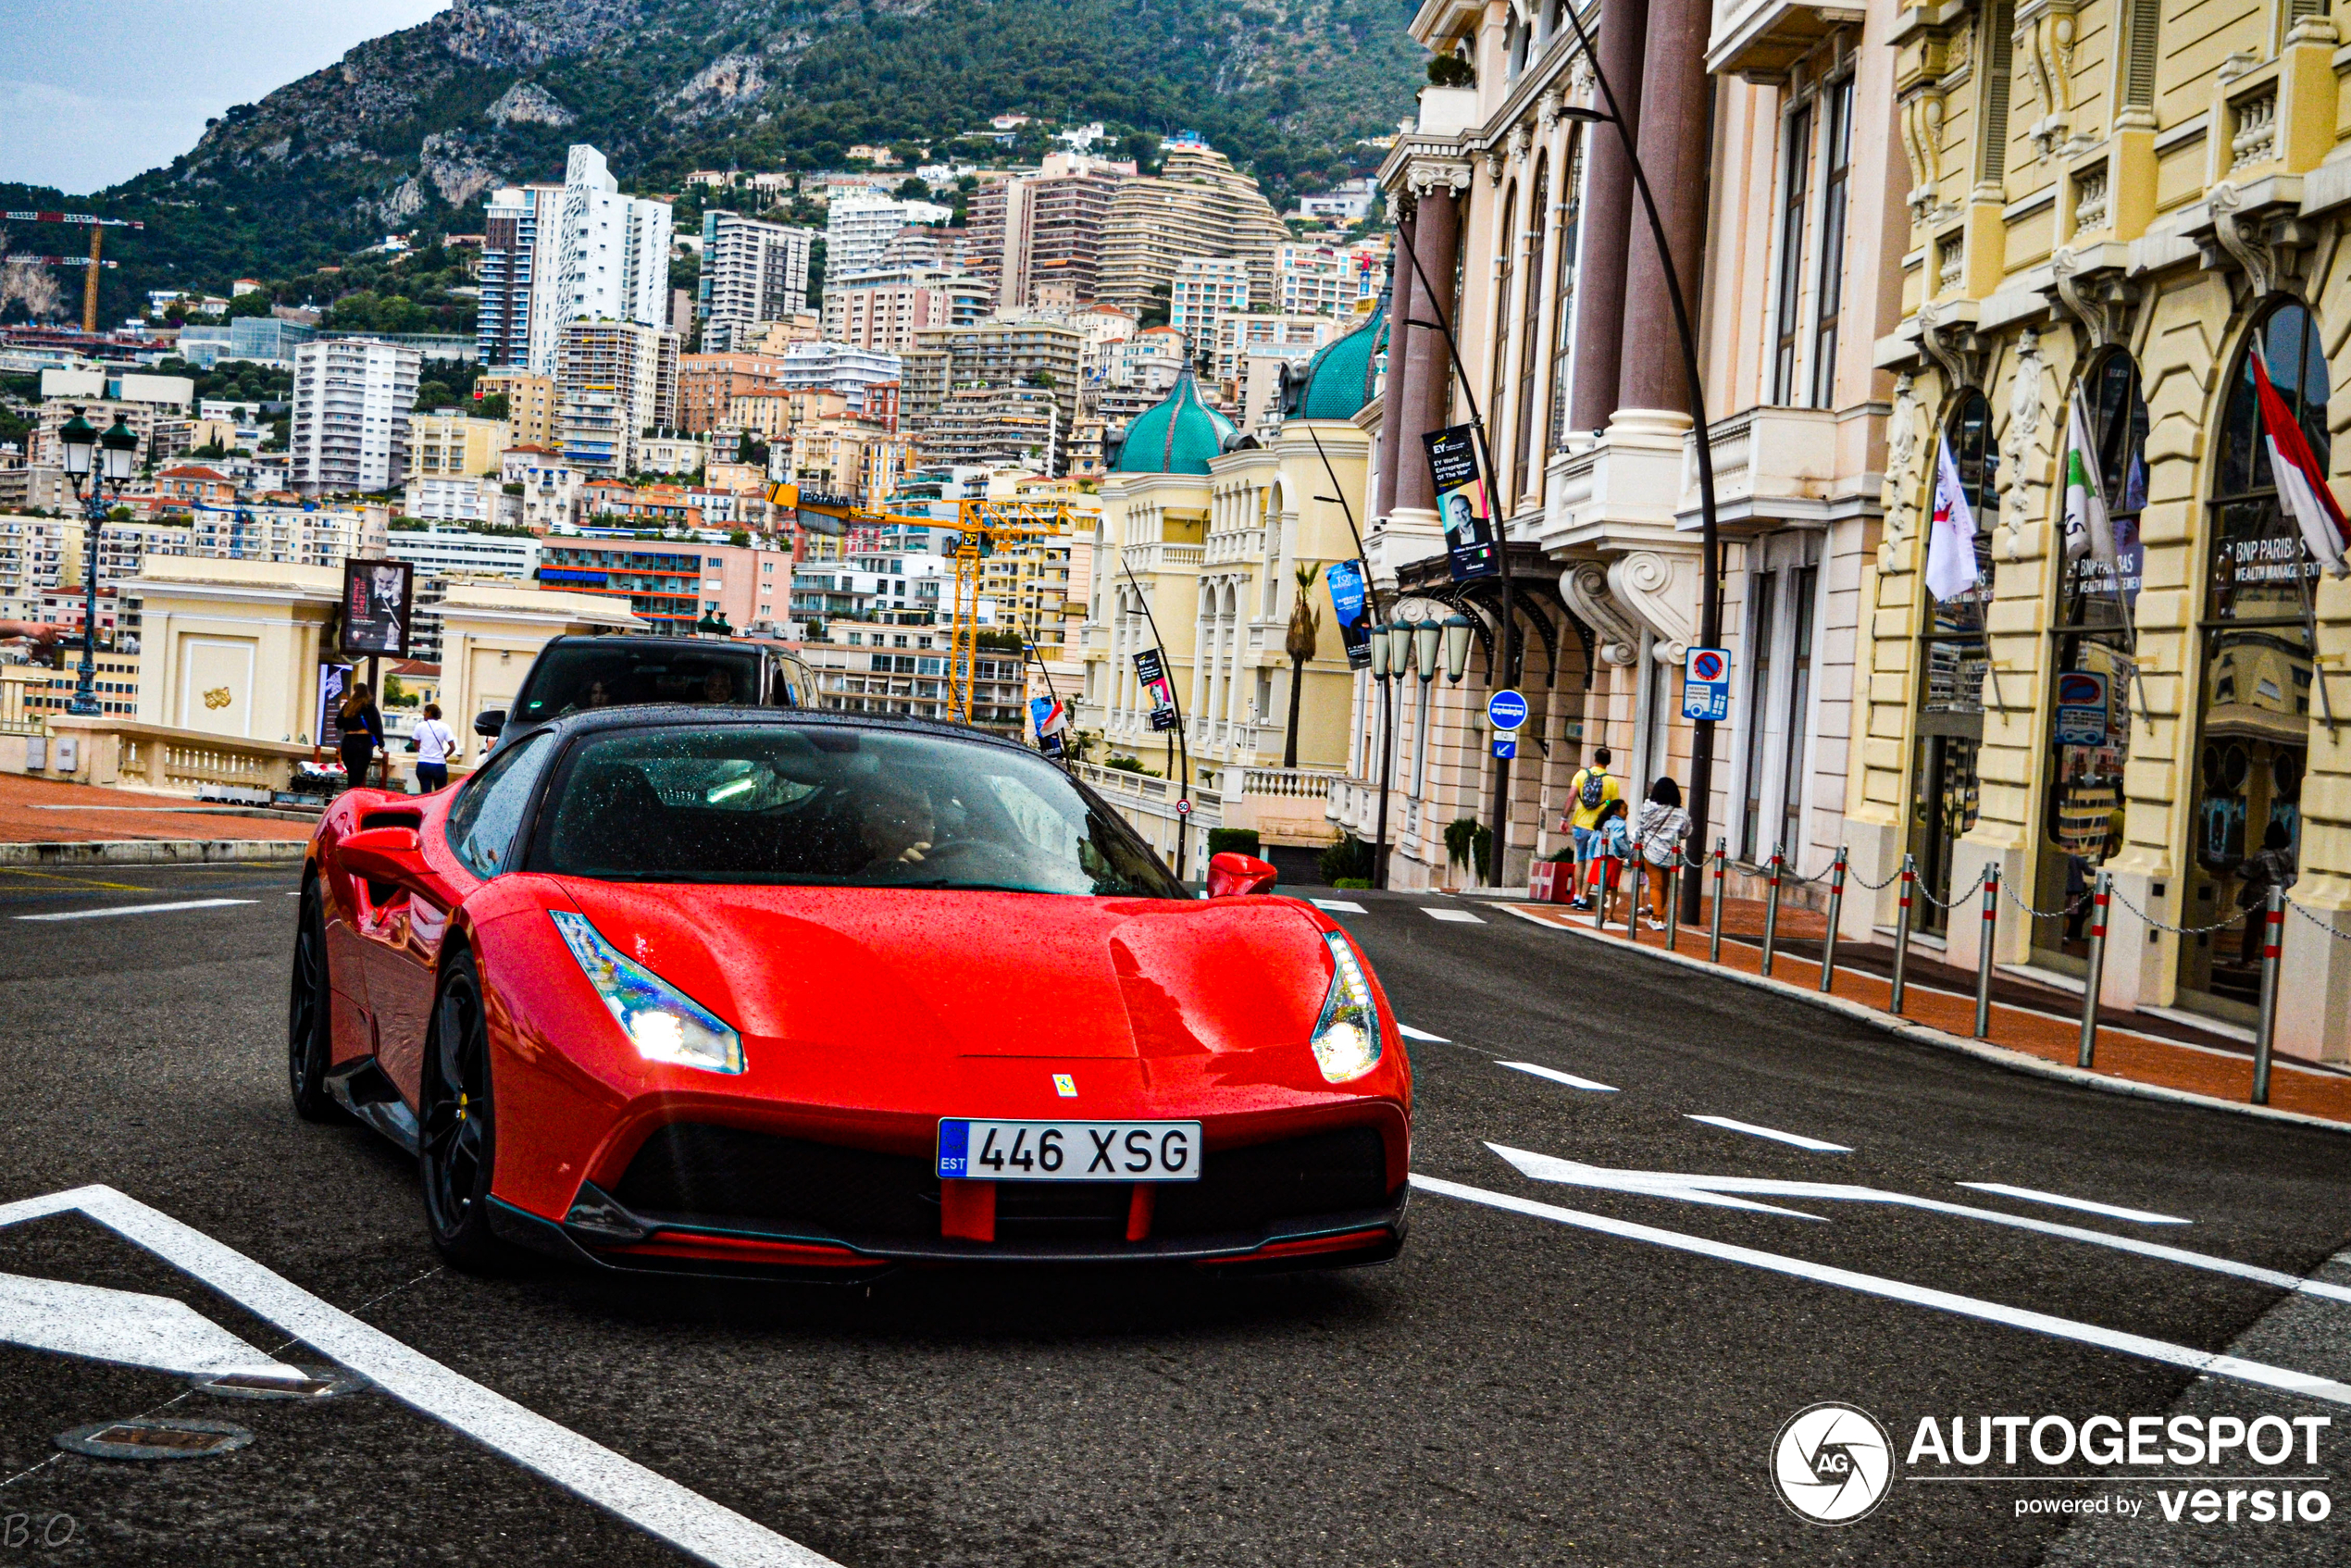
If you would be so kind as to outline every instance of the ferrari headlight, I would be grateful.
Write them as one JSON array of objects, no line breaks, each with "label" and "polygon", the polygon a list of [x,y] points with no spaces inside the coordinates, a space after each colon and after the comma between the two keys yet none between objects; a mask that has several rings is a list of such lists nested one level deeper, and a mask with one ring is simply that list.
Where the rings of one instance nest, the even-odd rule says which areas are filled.
[{"label": "ferrari headlight", "polygon": [[565,911],[549,911],[567,946],[623,1031],[644,1059],[720,1073],[740,1074],[746,1069],[740,1034],[711,1012],[616,949],[581,915]]},{"label": "ferrari headlight", "polygon": [[1370,985],[1346,936],[1335,932],[1325,935],[1334,961],[1334,973],[1312,1041],[1312,1049],[1324,1076],[1332,1083],[1345,1082],[1365,1076],[1377,1066],[1381,1054],[1380,1023]]}]

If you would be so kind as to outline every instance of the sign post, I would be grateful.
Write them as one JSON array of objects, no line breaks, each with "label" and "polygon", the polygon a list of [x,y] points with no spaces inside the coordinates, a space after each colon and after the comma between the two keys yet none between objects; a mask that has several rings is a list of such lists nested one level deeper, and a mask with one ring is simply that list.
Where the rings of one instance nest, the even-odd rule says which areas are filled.
[{"label": "sign post", "polygon": [[1488,700],[1487,716],[1495,732],[1492,741],[1493,756],[1509,761],[1516,756],[1516,732],[1525,724],[1529,710],[1524,695],[1514,690],[1506,689],[1493,693]]},{"label": "sign post", "polygon": [[1686,659],[1682,711],[1684,718],[1700,721],[1722,722],[1728,717],[1730,696],[1730,654],[1723,648],[1694,647],[1688,650]]}]

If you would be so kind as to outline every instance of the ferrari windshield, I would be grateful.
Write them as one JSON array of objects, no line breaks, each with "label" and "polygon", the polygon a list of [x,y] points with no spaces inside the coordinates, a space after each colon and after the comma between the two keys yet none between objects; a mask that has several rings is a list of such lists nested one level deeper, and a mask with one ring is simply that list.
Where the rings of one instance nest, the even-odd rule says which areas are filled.
[{"label": "ferrari windshield", "polygon": [[1090,803],[1060,769],[1030,753],[953,736],[815,724],[659,727],[591,736],[574,750],[544,814],[534,869],[601,879],[1002,890],[1062,894],[1184,897],[1183,890],[1131,829],[1106,808]]}]

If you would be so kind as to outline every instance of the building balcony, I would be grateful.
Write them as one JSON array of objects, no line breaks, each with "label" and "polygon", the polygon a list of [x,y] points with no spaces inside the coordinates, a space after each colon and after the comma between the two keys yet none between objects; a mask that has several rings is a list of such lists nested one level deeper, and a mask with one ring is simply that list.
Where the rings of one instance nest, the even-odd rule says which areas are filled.
[{"label": "building balcony", "polygon": [[[1710,432],[1717,503],[1718,526],[1726,538],[1749,536],[1790,526],[1822,525],[1830,519],[1837,484],[1837,416],[1826,409],[1758,406],[1716,421]],[[1695,440],[1691,442],[1677,529],[1693,532],[1703,527]]]},{"label": "building balcony", "polygon": [[1706,60],[1710,73],[1735,75],[1759,85],[1785,82],[1791,66],[1839,26],[1860,27],[1866,14],[1862,6],[1793,3],[1789,0],[1718,0]]}]

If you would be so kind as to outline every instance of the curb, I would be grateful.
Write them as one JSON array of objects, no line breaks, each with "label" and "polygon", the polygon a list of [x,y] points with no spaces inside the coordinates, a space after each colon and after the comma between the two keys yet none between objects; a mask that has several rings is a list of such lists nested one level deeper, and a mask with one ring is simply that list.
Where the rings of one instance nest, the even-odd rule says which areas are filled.
[{"label": "curb", "polygon": [[2048,1078],[2104,1092],[2222,1111],[2342,1134],[2351,1134],[2351,1124],[2098,1074],[1896,1017],[1863,1004],[1771,977],[1746,973],[1665,950],[1625,943],[1570,926],[1555,926],[1511,905],[1500,905],[1532,924],[1586,940],[1605,942],[1614,951],[1637,952],[1645,957],[1708,974],[1848,1017],[1898,1039],[1968,1056],[2013,1072]]},{"label": "curb", "polygon": [[310,840],[143,840],[0,843],[0,865],[149,865],[244,863],[284,864],[304,860]]}]

